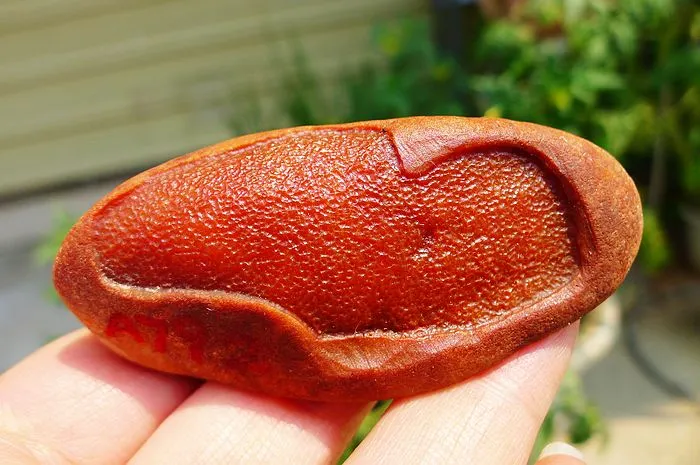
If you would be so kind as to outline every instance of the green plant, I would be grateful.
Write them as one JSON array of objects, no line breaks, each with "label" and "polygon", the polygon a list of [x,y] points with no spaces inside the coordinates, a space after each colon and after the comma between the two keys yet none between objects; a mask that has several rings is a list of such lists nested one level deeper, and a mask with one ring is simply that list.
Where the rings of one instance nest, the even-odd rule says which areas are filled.
[{"label": "green plant", "polygon": [[496,22],[488,27],[478,46],[483,73],[473,79],[473,88],[481,100],[482,109],[510,118],[528,120],[561,128],[580,135],[605,148],[617,157],[633,175],[643,195],[647,225],[640,255],[641,262],[649,272],[660,271],[671,261],[671,249],[666,237],[679,203],[700,204],[700,38],[700,5],[694,0],[541,0],[522,3],[517,20]]},{"label": "green plant", "polygon": [[64,210],[58,210],[54,212],[51,229],[37,245],[33,251],[34,260],[38,265],[43,266],[52,264],[65,237],[75,222],[77,218]]},{"label": "green plant", "polygon": [[[44,237],[35,247],[33,251],[34,260],[37,266],[47,266],[53,264],[60,247],[65,237],[78,218],[64,210],[56,210],[54,214],[51,228]],[[60,299],[53,286],[49,284],[44,292],[45,298],[60,305]]]},{"label": "green plant", "polygon": [[360,426],[353,437],[351,441],[346,448],[338,462],[339,465],[345,462],[347,459],[378,422],[389,407],[391,403],[391,400],[384,400],[376,403],[370,412],[363,420]]},{"label": "green plant", "polygon": [[670,249],[668,241],[656,211],[647,208],[644,212],[644,224],[642,242],[640,249],[640,254],[642,261],[645,265],[646,270],[653,273],[662,270],[671,262]]},{"label": "green plant", "polygon": [[530,462],[533,463],[546,445],[556,439],[559,431],[566,431],[566,440],[576,445],[585,443],[597,436],[605,442],[607,438],[607,431],[600,413],[595,405],[589,401],[583,391],[579,374],[569,369],[563,380],[556,397],[541,426],[532,451]]},{"label": "green plant", "polygon": [[302,56],[297,57],[295,71],[288,79],[281,98],[282,109],[289,117],[293,125],[325,124],[352,121],[389,118],[414,115],[465,115],[471,110],[465,108],[463,96],[468,90],[465,75],[455,60],[441,55],[432,44],[428,25],[425,21],[407,20],[381,25],[374,29],[373,38],[380,60],[370,60],[358,69],[349,71],[338,77],[338,85],[329,90],[323,89],[315,75],[311,72],[307,60]]}]

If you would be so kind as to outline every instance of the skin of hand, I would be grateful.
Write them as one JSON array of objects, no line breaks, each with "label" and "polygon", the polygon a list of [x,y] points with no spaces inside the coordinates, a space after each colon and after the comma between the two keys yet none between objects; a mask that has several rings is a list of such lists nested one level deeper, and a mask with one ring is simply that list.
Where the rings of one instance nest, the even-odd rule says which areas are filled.
[{"label": "skin of hand", "polygon": [[[330,404],[268,397],[209,382],[198,381],[141,368],[116,356],[85,330],[80,330],[46,345],[0,376],[0,463],[28,465],[106,464],[300,464],[307,465],[334,464],[371,405],[354,403]],[[412,398],[397,399],[369,435],[345,463],[349,465],[477,464],[489,465],[526,464],[539,427],[553,399],[568,362],[578,329],[577,323],[527,347],[488,372],[448,388]],[[536,465],[583,465],[582,459],[556,451],[538,461]]]}]

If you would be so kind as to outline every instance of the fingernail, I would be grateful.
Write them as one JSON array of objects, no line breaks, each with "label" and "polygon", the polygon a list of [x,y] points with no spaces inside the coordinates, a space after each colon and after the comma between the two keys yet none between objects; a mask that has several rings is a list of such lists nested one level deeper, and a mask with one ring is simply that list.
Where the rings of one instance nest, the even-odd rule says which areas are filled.
[{"label": "fingernail", "polygon": [[582,461],[584,461],[584,457],[582,453],[576,448],[568,443],[562,442],[552,442],[545,447],[540,454],[539,459],[557,455],[563,455],[572,457]]}]

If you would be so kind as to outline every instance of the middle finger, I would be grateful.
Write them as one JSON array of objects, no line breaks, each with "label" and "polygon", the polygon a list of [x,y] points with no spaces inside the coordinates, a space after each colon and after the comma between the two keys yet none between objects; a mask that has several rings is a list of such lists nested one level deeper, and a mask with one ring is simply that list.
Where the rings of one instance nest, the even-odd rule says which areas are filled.
[{"label": "middle finger", "polygon": [[275,463],[315,465],[333,463],[341,453],[369,408],[370,404],[327,404],[305,401],[272,398],[238,390],[211,382],[202,386],[164,422],[130,462],[131,465],[159,463],[195,465],[225,463],[266,464]]}]

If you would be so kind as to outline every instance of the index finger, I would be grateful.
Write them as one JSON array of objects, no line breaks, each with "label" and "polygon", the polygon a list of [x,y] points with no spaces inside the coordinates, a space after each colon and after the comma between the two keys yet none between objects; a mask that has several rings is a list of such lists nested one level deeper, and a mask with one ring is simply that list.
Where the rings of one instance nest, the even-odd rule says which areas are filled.
[{"label": "index finger", "polygon": [[401,399],[394,404],[352,456],[346,465],[381,463],[385,465],[437,464],[442,465],[470,463],[479,464],[499,464],[526,463],[539,427],[553,399],[566,368],[575,340],[578,324],[574,324],[522,350],[495,369],[447,389],[413,398]]}]

